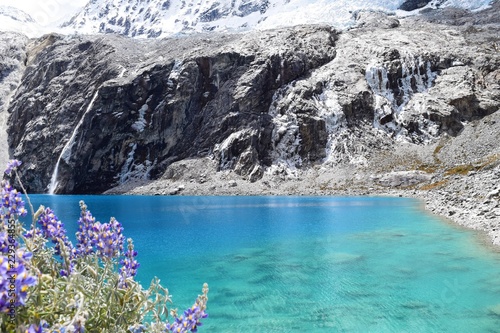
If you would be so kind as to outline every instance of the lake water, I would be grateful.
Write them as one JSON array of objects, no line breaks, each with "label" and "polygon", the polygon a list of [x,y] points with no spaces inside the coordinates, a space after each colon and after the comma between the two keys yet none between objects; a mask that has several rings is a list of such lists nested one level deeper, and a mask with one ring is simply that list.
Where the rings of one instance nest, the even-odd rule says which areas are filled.
[{"label": "lake water", "polygon": [[174,305],[181,310],[191,305],[204,283],[209,283],[208,318],[199,332],[413,332],[500,332],[500,254],[483,244],[477,234],[454,226],[423,211],[418,200],[400,198],[278,197],[159,197],[137,196],[61,196],[35,195],[31,197],[36,207],[42,203],[53,208],[70,233],[74,234],[79,213],[78,201],[84,199],[95,218],[107,223],[112,215],[124,225],[126,237],[133,237],[141,266],[138,277],[145,287],[157,275],[173,296]]}]

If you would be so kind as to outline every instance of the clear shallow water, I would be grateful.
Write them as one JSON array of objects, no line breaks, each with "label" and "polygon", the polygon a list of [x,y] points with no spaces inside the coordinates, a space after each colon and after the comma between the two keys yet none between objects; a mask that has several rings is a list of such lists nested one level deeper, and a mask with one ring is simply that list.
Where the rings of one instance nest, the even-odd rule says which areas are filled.
[{"label": "clear shallow water", "polygon": [[32,199],[36,208],[41,203],[54,209],[71,234],[75,233],[79,210],[78,201],[84,199],[95,217],[104,223],[113,215],[124,225],[126,236],[133,237],[141,264],[139,278],[146,287],[156,274],[173,295],[174,305],[181,310],[191,305],[205,281],[210,287],[208,310],[210,317],[205,322],[202,332],[500,332],[500,255],[483,246],[474,233],[452,226],[420,210],[418,200],[393,198],[277,197],[197,197],[65,196],[33,195]]}]

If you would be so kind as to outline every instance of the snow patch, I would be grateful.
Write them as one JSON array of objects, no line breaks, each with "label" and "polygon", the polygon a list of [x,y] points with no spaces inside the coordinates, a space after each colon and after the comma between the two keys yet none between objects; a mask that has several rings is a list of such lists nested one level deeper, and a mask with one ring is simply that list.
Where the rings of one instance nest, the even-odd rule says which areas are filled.
[{"label": "snow patch", "polygon": [[[242,31],[254,29],[267,29],[304,24],[328,24],[340,29],[351,27],[355,22],[352,13],[361,10],[373,10],[399,14],[404,16],[418,14],[418,10],[409,13],[398,9],[406,0],[250,0],[246,1],[238,0],[212,0],[206,1],[190,0],[176,1],[154,0],[93,0],[76,16],[71,21],[65,25],[77,30],[81,33],[119,33],[134,37],[165,37],[173,35],[194,32],[211,32]],[[490,0],[435,0],[428,4],[425,8],[449,7],[453,6],[473,10],[486,9],[490,4]]]}]

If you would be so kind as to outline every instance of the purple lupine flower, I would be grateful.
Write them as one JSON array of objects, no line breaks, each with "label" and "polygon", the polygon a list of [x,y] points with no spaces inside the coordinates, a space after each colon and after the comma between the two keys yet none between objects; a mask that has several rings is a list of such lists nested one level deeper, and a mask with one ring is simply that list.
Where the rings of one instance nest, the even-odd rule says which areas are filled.
[{"label": "purple lupine flower", "polygon": [[84,256],[96,252],[100,257],[113,258],[119,257],[123,251],[124,238],[122,225],[115,218],[111,218],[110,223],[104,223],[96,222],[94,218],[83,201],[80,202],[81,214],[78,223],[78,231],[76,235],[78,243],[76,250],[76,254],[79,256]]},{"label": "purple lupine flower", "polygon": [[41,325],[37,325],[34,324],[30,325],[27,331],[27,333],[44,333],[43,327]]},{"label": "purple lupine flower", "polygon": [[8,164],[7,162],[7,167],[5,171],[5,174],[10,175],[12,171],[17,169],[22,163],[21,161],[14,159],[13,160],[9,160]]},{"label": "purple lupine flower", "polygon": [[5,180],[1,181],[2,191],[1,211],[0,213],[2,220],[6,221],[10,220],[14,216],[24,216],[27,214],[27,210],[25,208],[25,204],[19,192],[11,186],[9,182]]},{"label": "purple lupine flower", "polygon": [[[18,248],[19,244],[16,239],[12,238],[5,232],[0,232],[0,312],[9,312],[10,310],[9,306],[24,306],[27,295],[28,287],[35,285],[37,281],[35,276],[31,276],[26,268],[34,254],[26,250],[26,248]],[[13,249],[16,249],[14,253],[15,260],[15,264],[13,265],[9,262],[7,254],[11,254]]]},{"label": "purple lupine flower", "polygon": [[195,304],[190,308],[186,310],[182,316],[176,318],[172,324],[168,323],[167,326],[167,331],[174,333],[197,332],[199,326],[202,326],[201,319],[209,317],[208,315],[202,308]]},{"label": "purple lupine flower", "polygon": [[49,326],[47,322],[45,320],[41,320],[40,324],[39,325],[33,324],[29,326],[27,333],[43,333],[50,332],[47,330]]},{"label": "purple lupine flower", "polygon": [[94,252],[92,241],[93,236],[92,233],[92,227],[95,223],[95,219],[92,215],[83,201],[80,201],[81,212],[80,217],[78,221],[78,230],[76,234],[77,242],[76,252],[78,256],[84,256],[90,254]]},{"label": "purple lupine flower", "polygon": [[26,248],[21,248],[16,250],[16,258],[17,262],[24,264],[31,260],[33,256],[33,253],[26,250]]},{"label": "purple lupine flower", "polygon": [[[41,231],[42,236],[47,240],[51,240],[54,245],[55,254],[60,256],[64,260],[66,260],[65,265],[69,270],[64,269],[59,273],[63,276],[66,276],[71,273],[74,266],[74,260],[76,255],[76,251],[66,234],[66,230],[64,228],[64,224],[61,222],[50,208],[46,208],[40,215],[38,221]],[[61,252],[61,243],[66,247],[66,259]]]},{"label": "purple lupine flower", "polygon": [[17,239],[13,238],[11,238],[9,239],[7,232],[0,232],[0,253],[5,254],[7,254],[9,251],[9,245],[14,248],[18,248],[19,243],[18,245]]},{"label": "purple lupine flower", "polygon": [[31,253],[27,252],[23,249],[15,255],[19,254],[19,257],[14,268],[10,266],[6,257],[0,254],[0,311],[7,313],[10,311],[12,304],[16,307],[23,306],[26,304],[27,293],[29,288],[37,283],[37,280],[35,276],[30,275],[25,266],[26,262],[31,258]]},{"label": "purple lupine flower", "polygon": [[25,233],[24,232],[24,237],[27,238],[35,238],[33,237],[37,236],[43,237],[42,231],[38,228],[35,228],[30,230]]},{"label": "purple lupine flower", "polygon": [[124,237],[122,233],[123,232],[123,228],[119,222],[115,219],[111,218],[110,222],[102,224],[100,222],[96,222],[92,227],[92,231],[93,237],[92,244],[96,247],[98,255],[102,257],[113,258],[120,256],[123,250]]},{"label": "purple lupine flower", "polygon": [[36,277],[29,275],[24,265],[20,264],[17,268],[17,275],[15,285],[16,285],[17,301],[17,306],[25,305],[25,301],[27,297],[27,292],[29,287],[36,285],[37,281]]},{"label": "purple lupine flower", "polygon": [[8,261],[6,256],[0,255],[0,311],[4,311],[8,309],[9,301],[8,297],[9,283],[10,285],[8,272],[9,268]]},{"label": "purple lupine flower", "polygon": [[144,325],[140,324],[135,324],[131,326],[127,329],[132,333],[142,333],[146,331],[146,327]]},{"label": "purple lupine flower", "polygon": [[128,243],[127,250],[124,255],[126,257],[119,263],[123,266],[120,269],[120,276],[119,287],[123,288],[127,287],[126,281],[128,278],[132,278],[136,276],[138,267],[139,268],[140,264],[135,260],[137,253],[134,249],[133,241],[130,237],[127,241]]}]

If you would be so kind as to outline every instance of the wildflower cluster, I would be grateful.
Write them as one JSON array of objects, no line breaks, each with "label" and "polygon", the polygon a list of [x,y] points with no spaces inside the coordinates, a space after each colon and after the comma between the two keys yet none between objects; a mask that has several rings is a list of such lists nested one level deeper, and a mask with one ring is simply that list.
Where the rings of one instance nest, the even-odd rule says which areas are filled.
[{"label": "wildflower cluster", "polygon": [[76,252],[78,256],[83,256],[91,254],[94,252],[92,238],[92,227],[96,222],[90,211],[88,211],[87,207],[83,201],[80,201],[80,205],[81,211],[80,217],[78,221],[78,230],[76,234],[77,242]]},{"label": "wildflower cluster", "polygon": [[198,332],[198,327],[202,326],[201,319],[207,318],[208,314],[205,312],[206,306],[208,290],[208,286],[206,283],[203,288],[203,295],[199,296],[194,305],[190,308],[184,311],[183,315],[179,317],[176,316],[175,311],[174,313],[175,321],[171,324],[166,325],[166,332],[177,333],[194,332]]},{"label": "wildflower cluster", "polygon": [[32,232],[39,232],[42,236],[44,238],[51,241],[54,245],[55,254],[61,257],[64,267],[60,271],[60,276],[66,276],[72,272],[74,265],[74,260],[76,255],[76,251],[66,234],[66,230],[64,229],[64,225],[57,217],[51,209],[42,207],[42,211],[39,217],[38,222],[40,229],[31,230],[31,232],[26,236],[31,237]]},{"label": "wildflower cluster", "polygon": [[120,280],[119,284],[122,288],[127,286],[126,281],[128,278],[132,278],[136,276],[137,270],[140,265],[135,259],[137,253],[134,249],[133,241],[130,237],[127,241],[128,243],[128,249],[125,253],[125,258],[120,262],[121,266],[120,273]]},{"label": "wildflower cluster", "polygon": [[25,204],[21,197],[20,193],[10,185],[9,181],[4,180],[1,182],[2,192],[2,206],[1,217],[4,222],[8,222],[11,218],[15,218],[17,216],[26,216],[27,212],[25,208]]},{"label": "wildflower cluster", "polygon": [[[173,312],[173,323],[168,323],[166,304],[171,302],[167,290],[160,285],[158,279],[154,280],[149,289],[144,289],[134,279],[140,266],[132,239],[127,239],[127,248],[124,252],[123,225],[113,218],[107,223],[97,222],[83,201],[79,202],[81,210],[76,237],[76,247],[70,240],[64,225],[50,208],[42,207],[35,213],[29,203],[34,218],[30,230],[25,230],[19,218],[28,214],[21,194],[14,189],[6,179],[1,182],[2,190],[2,202],[0,212],[0,332],[48,333],[120,332],[196,332],[206,314],[206,307],[208,288],[205,283],[202,295],[198,297],[194,305],[179,317]],[[17,171],[22,162],[11,160],[5,172],[9,176],[14,174],[22,187]]]},{"label": "wildflower cluster", "polygon": [[0,312],[10,313],[14,313],[15,307],[24,306],[26,302],[28,288],[36,284],[37,281],[35,276],[31,275],[28,269],[33,254],[24,248],[16,248],[17,242],[11,242],[12,238],[5,232],[0,232]]},{"label": "wildflower cluster", "polygon": [[[30,267],[33,254],[24,247],[21,247],[18,241],[19,226],[17,222],[18,218],[27,214],[24,203],[19,192],[11,186],[7,180],[2,180],[1,184],[2,188],[2,202],[0,210],[1,221],[0,228],[0,312],[7,314],[10,322],[15,320],[16,312],[16,308],[25,306],[28,295],[28,289],[36,284],[37,280],[36,276],[32,274]],[[22,164],[18,161],[10,161],[7,168],[9,174]]]}]

